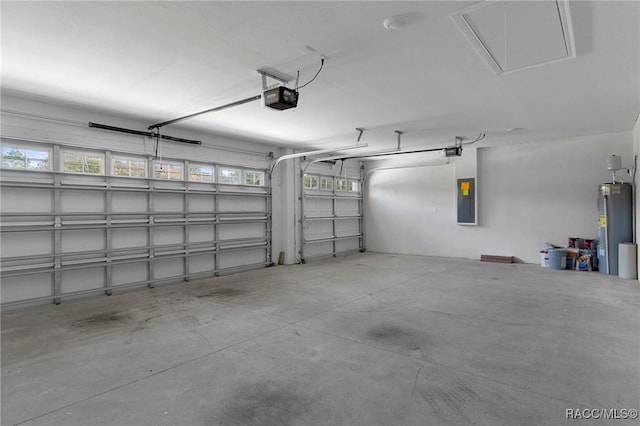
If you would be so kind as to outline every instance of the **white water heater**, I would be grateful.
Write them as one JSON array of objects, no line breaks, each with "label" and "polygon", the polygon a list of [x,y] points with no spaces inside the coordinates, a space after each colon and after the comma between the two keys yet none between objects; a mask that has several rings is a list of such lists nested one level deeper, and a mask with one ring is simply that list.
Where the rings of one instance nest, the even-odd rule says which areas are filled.
[{"label": "white water heater", "polygon": [[623,169],[621,157],[612,154],[607,160],[607,169],[612,172],[612,182],[599,185],[598,194],[599,226],[599,241],[597,255],[598,259],[599,271],[604,274],[618,275],[619,243],[631,243],[633,239],[633,196],[632,185],[628,183],[616,182],[616,171]]}]

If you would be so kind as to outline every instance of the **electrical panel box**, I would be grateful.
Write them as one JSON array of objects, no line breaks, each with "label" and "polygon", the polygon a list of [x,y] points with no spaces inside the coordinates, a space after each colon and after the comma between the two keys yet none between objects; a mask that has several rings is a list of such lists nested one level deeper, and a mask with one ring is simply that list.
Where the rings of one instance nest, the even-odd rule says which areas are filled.
[{"label": "electrical panel box", "polygon": [[283,86],[264,91],[263,96],[265,106],[279,110],[284,110],[297,107],[298,98],[298,92],[292,89],[287,88]]},{"label": "electrical panel box", "polygon": [[457,179],[457,220],[458,224],[474,225],[477,224],[476,217],[476,197],[475,178]]}]

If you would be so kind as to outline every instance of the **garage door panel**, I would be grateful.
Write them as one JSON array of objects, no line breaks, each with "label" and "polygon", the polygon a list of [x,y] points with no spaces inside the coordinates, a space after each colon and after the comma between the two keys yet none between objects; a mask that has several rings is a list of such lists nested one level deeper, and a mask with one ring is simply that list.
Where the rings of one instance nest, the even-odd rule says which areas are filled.
[{"label": "garage door panel", "polygon": [[193,225],[188,229],[189,241],[193,243],[202,242],[213,242],[215,239],[215,231],[213,226],[209,225]]},{"label": "garage door panel", "polygon": [[93,267],[74,270],[66,270],[61,272],[62,294],[97,289],[105,287],[105,267]]},{"label": "garage door panel", "polygon": [[34,232],[8,232],[3,234],[0,243],[0,247],[3,258],[22,256],[41,256],[53,254],[53,231],[38,231]]},{"label": "garage door panel", "polygon": [[220,228],[219,235],[221,240],[232,240],[240,238],[260,238],[265,237],[265,224],[261,223],[246,223],[242,224],[223,224],[219,226]]},{"label": "garage door panel", "polygon": [[148,197],[146,193],[142,192],[114,192],[112,195],[112,212],[141,212],[143,213],[148,211]]},{"label": "garage door panel", "polygon": [[215,258],[213,254],[202,254],[200,255],[194,255],[190,256],[189,261],[189,272],[195,274],[205,272],[213,271],[215,268]]},{"label": "garage door panel", "polygon": [[305,257],[308,258],[322,257],[327,256],[331,256],[333,252],[333,242],[322,242],[320,243],[307,244],[305,247]]},{"label": "garage door panel", "polygon": [[174,277],[178,278],[184,276],[184,262],[182,258],[161,258],[161,257],[154,260],[153,265],[153,279],[162,279],[167,278]]},{"label": "garage door panel", "polygon": [[43,273],[41,274],[34,274],[23,276],[7,277],[2,279],[1,303],[6,303],[43,297],[52,296],[52,285],[53,281],[51,273]]},{"label": "garage door panel", "polygon": [[53,200],[52,191],[48,189],[29,188],[28,192],[21,188],[5,188],[1,189],[0,194],[3,212],[50,212],[53,205]]},{"label": "garage door panel", "polygon": [[61,212],[105,212],[105,192],[101,190],[87,191],[89,190],[72,190],[68,191],[62,191],[61,196]]},{"label": "garage door panel", "polygon": [[336,236],[344,236],[358,234],[360,230],[359,226],[360,224],[358,219],[345,219],[336,221]]},{"label": "garage door panel", "polygon": [[249,250],[226,253],[219,254],[219,261],[220,269],[233,268],[245,265],[257,264],[266,262],[266,249],[252,249],[254,250]]},{"label": "garage door panel", "polygon": [[324,216],[332,214],[333,210],[333,200],[330,199],[312,198],[305,201],[305,210],[306,216],[310,217],[317,216]]},{"label": "garage door panel", "polygon": [[336,214],[341,215],[355,215],[359,214],[359,201],[352,199],[342,199],[338,198],[336,201]]},{"label": "garage door panel", "polygon": [[321,238],[328,238],[333,236],[333,225],[332,221],[319,220],[317,221],[310,221],[305,224],[305,239],[309,240]]},{"label": "garage door panel", "polygon": [[122,229],[112,229],[112,246],[114,249],[143,247],[147,247],[148,235],[148,230],[145,228],[126,228]]},{"label": "garage door panel", "polygon": [[181,194],[173,194],[171,193],[167,194],[157,193],[154,196],[154,203],[153,207],[155,212],[184,212],[184,196]]},{"label": "garage door panel", "polygon": [[184,240],[184,231],[182,227],[178,226],[164,226],[162,227],[156,227],[154,230],[154,240],[153,238],[154,245],[182,244]]},{"label": "garage door panel", "polygon": [[359,249],[359,244],[358,239],[349,239],[345,240],[342,240],[336,241],[336,251],[339,252],[347,252],[358,251]]},{"label": "garage door panel", "polygon": [[105,231],[102,229],[91,229],[87,230],[68,230],[63,233],[61,238],[62,244],[62,253],[68,253],[101,250],[106,249],[106,240]]},{"label": "garage door panel", "polygon": [[148,266],[146,261],[116,265],[112,265],[112,285],[115,286],[132,283],[141,282],[148,280]]},{"label": "garage door panel", "polygon": [[200,195],[190,194],[188,200],[188,208],[190,212],[196,212],[211,213],[215,211],[215,200],[214,196],[210,195]]},{"label": "garage door panel", "polygon": [[239,211],[258,212],[262,212],[266,211],[266,202],[264,197],[236,197],[220,196],[219,205],[220,212]]}]

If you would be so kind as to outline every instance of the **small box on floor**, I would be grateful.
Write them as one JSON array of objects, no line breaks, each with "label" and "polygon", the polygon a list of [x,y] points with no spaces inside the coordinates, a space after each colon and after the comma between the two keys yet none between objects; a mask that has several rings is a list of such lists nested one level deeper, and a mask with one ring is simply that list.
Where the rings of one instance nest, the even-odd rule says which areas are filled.
[{"label": "small box on floor", "polygon": [[576,269],[578,271],[592,271],[591,255],[582,255],[577,258]]}]

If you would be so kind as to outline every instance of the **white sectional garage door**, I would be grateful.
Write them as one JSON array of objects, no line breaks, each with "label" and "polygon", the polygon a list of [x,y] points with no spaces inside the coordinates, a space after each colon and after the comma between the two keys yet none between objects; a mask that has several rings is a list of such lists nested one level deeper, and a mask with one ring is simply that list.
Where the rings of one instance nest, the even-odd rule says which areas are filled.
[{"label": "white sectional garage door", "polygon": [[363,205],[362,184],[358,169],[353,167],[348,169],[329,167],[318,164],[303,174],[302,215],[302,261],[336,256],[364,250],[363,241]]},{"label": "white sectional garage door", "polygon": [[247,166],[218,164],[205,161],[198,163],[177,159],[158,159],[148,156],[5,139],[2,143],[2,219],[1,223],[2,307],[28,303],[59,302],[64,299],[90,294],[106,294],[134,287],[151,286],[263,267],[270,264],[271,202],[266,170]]}]

